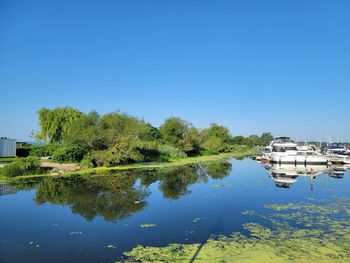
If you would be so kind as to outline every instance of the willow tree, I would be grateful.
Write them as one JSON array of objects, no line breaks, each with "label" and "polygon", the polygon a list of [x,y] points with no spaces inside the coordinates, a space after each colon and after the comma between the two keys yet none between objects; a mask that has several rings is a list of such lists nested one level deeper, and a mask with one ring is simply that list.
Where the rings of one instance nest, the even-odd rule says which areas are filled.
[{"label": "willow tree", "polygon": [[51,110],[46,108],[41,108],[37,111],[39,119],[40,131],[37,137],[45,142],[56,143],[63,143],[66,135],[68,134],[69,130],[74,122],[78,119],[83,116],[83,113],[73,108],[69,107],[64,107],[62,108],[56,108]]}]

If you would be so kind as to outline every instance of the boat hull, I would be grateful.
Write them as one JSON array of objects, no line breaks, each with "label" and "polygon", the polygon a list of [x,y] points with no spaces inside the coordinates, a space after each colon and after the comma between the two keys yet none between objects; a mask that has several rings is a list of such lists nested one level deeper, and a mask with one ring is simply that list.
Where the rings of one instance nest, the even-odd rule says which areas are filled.
[{"label": "boat hull", "polygon": [[297,165],[301,165],[305,166],[310,165],[329,165],[331,161],[329,159],[327,156],[303,156],[291,155],[287,156],[284,155],[280,156],[273,156],[271,160],[271,163],[278,164],[289,164],[297,166]]}]

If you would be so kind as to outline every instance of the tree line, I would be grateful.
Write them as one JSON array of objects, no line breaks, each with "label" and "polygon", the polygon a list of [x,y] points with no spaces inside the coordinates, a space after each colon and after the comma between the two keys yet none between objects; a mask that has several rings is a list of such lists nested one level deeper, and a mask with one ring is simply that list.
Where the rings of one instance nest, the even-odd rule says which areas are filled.
[{"label": "tree line", "polygon": [[208,155],[245,149],[258,145],[266,145],[274,137],[269,133],[264,133],[260,136],[252,135],[248,137],[240,136],[232,136],[230,130],[224,126],[213,123],[206,129],[197,129],[193,124],[178,117],[169,117],[160,127],[156,127],[142,119],[119,112],[113,112],[101,115],[94,111],[85,113],[70,107],[52,109],[42,108],[38,110],[40,130],[36,135],[37,140],[42,141],[49,145],[56,145],[57,147],[50,146],[54,151],[53,156],[60,161],[81,161],[86,164],[91,164],[95,166],[110,166],[122,164],[151,161],[165,161],[172,159],[184,158],[188,156]]}]

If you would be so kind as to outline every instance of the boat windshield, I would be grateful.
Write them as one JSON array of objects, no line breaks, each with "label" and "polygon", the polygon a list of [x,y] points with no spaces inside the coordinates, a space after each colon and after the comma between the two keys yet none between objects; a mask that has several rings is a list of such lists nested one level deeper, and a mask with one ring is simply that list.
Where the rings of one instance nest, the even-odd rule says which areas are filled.
[{"label": "boat windshield", "polygon": [[274,152],[280,152],[293,151],[297,151],[297,148],[295,147],[288,147],[274,146],[272,150]]},{"label": "boat windshield", "polygon": [[345,148],[345,146],[343,144],[339,143],[331,143],[329,146],[330,149],[341,148]]}]

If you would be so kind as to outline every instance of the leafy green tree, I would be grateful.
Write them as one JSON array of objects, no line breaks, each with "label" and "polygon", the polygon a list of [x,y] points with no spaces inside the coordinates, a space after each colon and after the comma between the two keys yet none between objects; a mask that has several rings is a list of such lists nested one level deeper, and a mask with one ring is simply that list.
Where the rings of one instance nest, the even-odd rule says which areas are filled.
[{"label": "leafy green tree", "polygon": [[140,139],[144,137],[148,133],[149,129],[143,120],[139,120],[139,119],[128,115],[123,113],[116,112],[112,112],[102,116],[98,126],[100,130],[104,130],[106,133],[108,142],[113,146],[114,142],[114,138],[118,135],[129,136],[135,139]]},{"label": "leafy green tree", "polygon": [[104,130],[99,127],[99,123],[101,118],[99,114],[95,111],[91,111],[90,113],[84,115],[73,123],[70,128],[65,141],[69,145],[76,146],[80,147],[86,151],[99,150],[107,150],[108,146],[107,136]]},{"label": "leafy green tree", "polygon": [[172,117],[165,120],[164,124],[160,126],[160,131],[165,142],[171,145],[176,147],[180,147],[181,143],[189,129],[190,124],[187,122],[177,117]]},{"label": "leafy green tree", "polygon": [[235,136],[231,139],[231,143],[235,145],[245,145],[246,143],[246,138],[244,136],[238,135],[240,136]]},{"label": "leafy green tree", "polygon": [[196,155],[200,150],[200,135],[198,129],[194,127],[191,127],[187,132],[184,137],[180,142],[180,148],[189,155]]},{"label": "leafy green tree", "polygon": [[157,127],[152,126],[150,123],[146,123],[146,130],[147,130],[145,134],[141,137],[142,140],[149,141],[158,141],[162,139],[162,135],[160,131]]},{"label": "leafy green tree", "polygon": [[73,123],[78,119],[83,116],[83,113],[73,108],[69,107],[62,108],[57,108],[50,110],[46,108],[41,108],[37,111],[39,118],[40,131],[37,138],[41,139],[45,142],[56,143],[63,143],[68,132],[71,127],[72,123]]},{"label": "leafy green tree", "polygon": [[251,135],[246,139],[248,139],[249,145],[254,146],[258,145],[260,143],[259,139],[260,140],[259,136],[255,135]]},{"label": "leafy green tree", "polygon": [[213,123],[212,123],[209,128],[203,130],[201,134],[201,147],[205,150],[210,152],[211,153],[216,153],[228,151],[230,147],[229,146],[231,140],[231,136],[230,132],[226,127]]},{"label": "leafy green tree", "polygon": [[160,131],[165,143],[178,148],[183,151],[190,154],[194,154],[199,152],[199,133],[197,129],[193,127],[191,123],[185,121],[177,117],[172,117],[165,120],[164,124],[160,127]]},{"label": "leafy green tree", "polygon": [[263,133],[260,137],[259,142],[260,145],[265,146],[269,144],[271,140],[272,141],[274,139],[273,135],[269,132],[267,132]]}]

